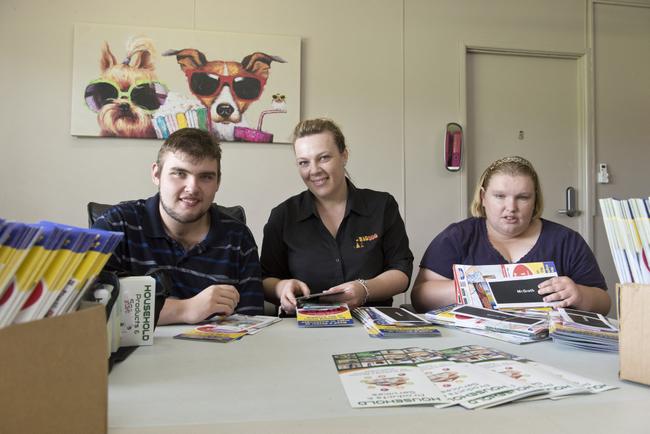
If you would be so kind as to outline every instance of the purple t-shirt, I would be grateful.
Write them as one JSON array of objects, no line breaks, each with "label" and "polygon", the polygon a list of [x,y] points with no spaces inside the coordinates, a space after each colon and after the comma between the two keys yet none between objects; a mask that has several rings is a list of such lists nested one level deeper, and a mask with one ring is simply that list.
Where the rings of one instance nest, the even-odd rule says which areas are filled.
[{"label": "purple t-shirt", "polygon": [[[449,226],[433,239],[423,257],[419,267],[426,268],[448,278],[453,279],[452,264],[480,265],[501,264],[510,263],[489,243],[485,218],[469,218]],[[570,277],[576,284],[600,288],[606,290],[607,286],[593,253],[580,234],[564,226],[541,218],[542,228],[539,238],[532,249],[517,262],[520,263],[554,261],[558,275]]]}]

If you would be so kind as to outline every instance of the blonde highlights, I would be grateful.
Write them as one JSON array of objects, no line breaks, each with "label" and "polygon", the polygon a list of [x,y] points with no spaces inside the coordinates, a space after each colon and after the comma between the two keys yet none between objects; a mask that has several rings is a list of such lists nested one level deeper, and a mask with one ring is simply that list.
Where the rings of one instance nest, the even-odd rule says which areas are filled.
[{"label": "blonde highlights", "polygon": [[294,129],[293,134],[293,143],[300,138],[321,133],[328,132],[331,134],[340,153],[343,153],[346,149],[345,138],[340,128],[333,120],[326,118],[315,118],[313,119],[309,119],[299,122]]},{"label": "blonde highlights", "polygon": [[543,197],[541,189],[541,185],[536,171],[530,162],[524,158],[519,156],[508,156],[495,161],[485,169],[478,182],[475,189],[472,202],[470,206],[470,211],[473,217],[486,217],[485,210],[482,204],[481,197],[481,192],[486,190],[492,177],[496,174],[504,174],[512,176],[527,176],[531,178],[533,182],[535,191],[535,201],[532,220],[541,217],[543,210]]}]

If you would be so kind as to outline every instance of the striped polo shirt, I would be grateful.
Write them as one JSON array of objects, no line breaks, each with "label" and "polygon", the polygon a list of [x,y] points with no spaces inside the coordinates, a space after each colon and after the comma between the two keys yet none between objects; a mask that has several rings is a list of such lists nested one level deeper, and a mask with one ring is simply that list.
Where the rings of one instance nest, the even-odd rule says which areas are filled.
[{"label": "striped polo shirt", "polygon": [[[145,275],[154,270],[161,270],[172,279],[168,295],[181,299],[191,298],[210,285],[221,284],[233,285],[239,291],[240,299],[235,312],[250,315],[262,314],[264,299],[257,246],[251,232],[246,225],[219,211],[216,206],[210,207],[211,225],[206,238],[188,251],[165,232],[159,210],[159,194],[149,198],[121,203],[106,211],[94,224],[94,228],[125,233],[123,238],[104,269],[123,275]],[[161,288],[158,284],[156,292],[160,293]]]}]

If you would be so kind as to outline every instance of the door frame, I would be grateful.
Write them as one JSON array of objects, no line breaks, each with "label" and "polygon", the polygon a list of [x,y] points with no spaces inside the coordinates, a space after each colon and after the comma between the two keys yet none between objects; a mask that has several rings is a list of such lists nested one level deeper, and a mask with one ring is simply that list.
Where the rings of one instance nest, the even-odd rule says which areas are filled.
[{"label": "door frame", "polygon": [[[577,217],[579,231],[589,246],[593,247],[593,222],[595,214],[595,202],[594,169],[595,165],[594,121],[595,117],[593,105],[593,68],[589,52],[585,53],[554,51],[533,50],[487,46],[461,42],[459,49],[459,69],[460,73],[459,88],[459,110],[460,122],[465,130],[472,127],[467,125],[467,56],[471,54],[485,54],[564,59],[576,60],[578,107],[578,188],[577,204],[581,214]],[[470,148],[472,144],[464,143],[462,168],[460,172],[460,186],[462,209],[462,217],[469,217],[468,201],[473,193],[473,186],[468,185],[467,161],[471,159]]]}]

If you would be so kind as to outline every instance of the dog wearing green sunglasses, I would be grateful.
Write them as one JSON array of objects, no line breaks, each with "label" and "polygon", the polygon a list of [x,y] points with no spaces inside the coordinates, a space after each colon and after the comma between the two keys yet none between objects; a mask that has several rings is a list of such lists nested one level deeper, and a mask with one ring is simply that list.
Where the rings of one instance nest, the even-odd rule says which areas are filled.
[{"label": "dog wearing green sunglasses", "polygon": [[127,55],[123,62],[118,62],[106,41],[102,47],[100,61],[100,77],[87,85],[84,96],[87,106],[97,114],[97,119],[102,136],[110,136],[144,138],[155,138],[156,134],[152,124],[152,113],[164,103],[168,92],[166,87],[159,82],[152,59],[156,52],[152,40],[143,36],[130,38],[127,42]]},{"label": "dog wearing green sunglasses", "polygon": [[221,140],[234,141],[234,127],[248,127],[243,115],[250,105],[260,98],[269,76],[271,62],[287,63],[280,57],[258,52],[253,53],[244,57],[241,62],[220,60],[208,61],[205,55],[193,47],[180,50],[171,49],[163,52],[163,56],[175,56],[181,69],[185,73],[190,90],[208,110],[210,117],[212,130]]}]

